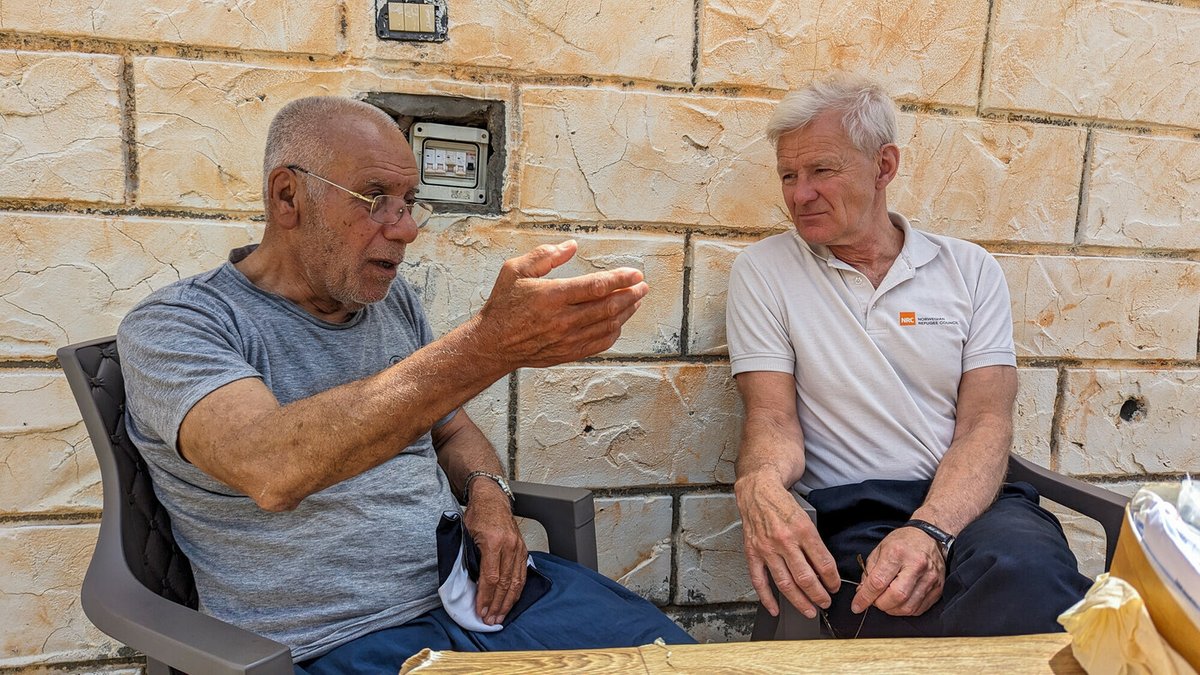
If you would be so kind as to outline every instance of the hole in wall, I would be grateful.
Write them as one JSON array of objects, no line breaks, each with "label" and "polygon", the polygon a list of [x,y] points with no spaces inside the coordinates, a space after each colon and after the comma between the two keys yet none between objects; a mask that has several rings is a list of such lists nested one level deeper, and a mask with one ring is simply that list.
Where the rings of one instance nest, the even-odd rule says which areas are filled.
[{"label": "hole in wall", "polygon": [[1129,397],[1122,405],[1119,414],[1120,419],[1127,422],[1135,422],[1144,420],[1147,414],[1147,408],[1146,401],[1140,397]]}]

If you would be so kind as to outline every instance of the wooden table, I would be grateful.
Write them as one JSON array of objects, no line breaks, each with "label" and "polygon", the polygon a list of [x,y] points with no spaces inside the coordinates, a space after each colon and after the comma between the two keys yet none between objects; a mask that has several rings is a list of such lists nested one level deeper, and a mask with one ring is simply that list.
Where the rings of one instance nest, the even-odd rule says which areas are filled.
[{"label": "wooden table", "polygon": [[570,672],[639,674],[733,672],[756,673],[875,673],[893,675],[904,673],[968,673],[976,675],[987,673],[1085,673],[1071,654],[1069,634],[1063,633],[1027,636],[979,638],[821,640],[662,646],[654,644],[639,647],[587,650],[499,652],[475,653],[424,650],[406,661],[400,674],[431,675],[438,673],[527,673]]}]

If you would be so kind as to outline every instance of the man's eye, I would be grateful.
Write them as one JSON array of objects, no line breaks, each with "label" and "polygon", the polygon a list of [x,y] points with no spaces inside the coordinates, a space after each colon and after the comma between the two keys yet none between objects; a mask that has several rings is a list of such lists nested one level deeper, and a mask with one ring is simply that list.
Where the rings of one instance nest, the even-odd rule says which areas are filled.
[{"label": "man's eye", "polygon": [[796,179],[796,174],[792,173],[787,173],[780,176],[781,180],[785,183],[792,182]]}]

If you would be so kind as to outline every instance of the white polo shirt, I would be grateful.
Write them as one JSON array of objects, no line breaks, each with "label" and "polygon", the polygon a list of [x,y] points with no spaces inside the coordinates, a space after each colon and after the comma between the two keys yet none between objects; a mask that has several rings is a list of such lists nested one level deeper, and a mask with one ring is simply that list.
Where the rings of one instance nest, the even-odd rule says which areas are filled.
[{"label": "white polo shirt", "polygon": [[743,250],[733,265],[728,292],[727,331],[732,372],[769,371],[793,373],[796,383],[797,409],[804,437],[806,469],[799,486],[805,491],[873,479],[931,479],[954,434],[958,385],[963,372],[990,365],[1016,365],[1009,294],[1002,272],[990,254],[973,243],[914,230],[903,216],[890,212],[891,221],[905,233],[902,250],[878,289],[862,274],[820,246],[809,246],[794,231],[769,237]]}]

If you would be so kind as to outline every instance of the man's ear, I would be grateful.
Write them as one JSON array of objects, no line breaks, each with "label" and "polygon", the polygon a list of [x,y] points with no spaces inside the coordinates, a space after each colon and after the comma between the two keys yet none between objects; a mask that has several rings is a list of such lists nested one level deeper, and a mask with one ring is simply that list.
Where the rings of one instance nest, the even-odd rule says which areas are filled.
[{"label": "man's ear", "polygon": [[897,145],[889,143],[881,147],[877,165],[878,171],[875,188],[881,190],[887,187],[897,174],[899,165],[899,150]]},{"label": "man's ear", "polygon": [[270,172],[267,183],[267,201],[266,208],[270,223],[286,229],[291,229],[299,226],[300,222],[299,208],[302,199],[298,174],[294,171],[285,167],[277,167]]}]

